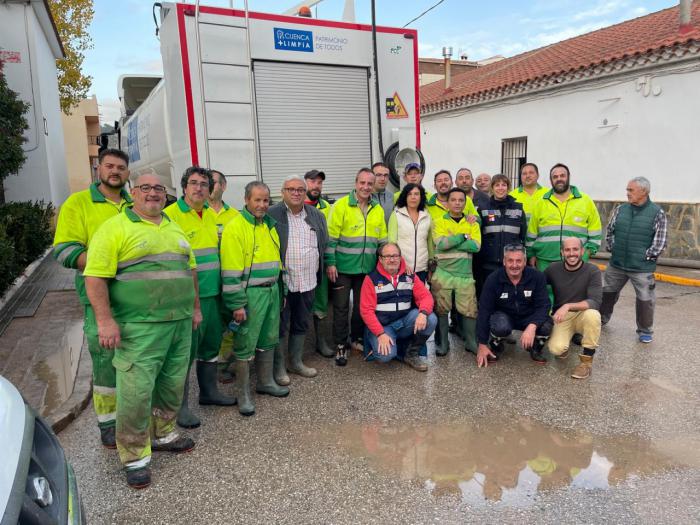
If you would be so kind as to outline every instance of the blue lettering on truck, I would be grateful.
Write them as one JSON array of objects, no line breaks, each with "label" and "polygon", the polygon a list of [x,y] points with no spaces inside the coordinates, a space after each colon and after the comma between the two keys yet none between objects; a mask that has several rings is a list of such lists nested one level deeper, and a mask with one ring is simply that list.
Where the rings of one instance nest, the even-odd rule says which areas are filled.
[{"label": "blue lettering on truck", "polygon": [[307,31],[294,29],[280,28],[274,28],[275,49],[282,50],[306,52],[313,52],[313,35],[311,31]]},{"label": "blue lettering on truck", "polygon": [[127,137],[127,147],[129,158],[131,162],[140,161],[140,156],[138,140],[138,116],[135,116],[129,123]]}]

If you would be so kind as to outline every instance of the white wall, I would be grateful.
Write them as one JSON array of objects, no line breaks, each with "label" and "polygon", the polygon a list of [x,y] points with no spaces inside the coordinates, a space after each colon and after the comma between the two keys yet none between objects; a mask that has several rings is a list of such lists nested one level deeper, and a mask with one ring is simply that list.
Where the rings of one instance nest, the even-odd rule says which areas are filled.
[{"label": "white wall", "polygon": [[[700,171],[698,159],[700,152],[700,70],[681,72],[678,65],[674,71],[656,70],[650,84],[638,85],[645,77],[640,73],[628,78],[610,82],[607,86],[582,86],[568,93],[550,94],[538,99],[520,100],[490,108],[473,108],[460,114],[459,110],[439,115],[422,117],[422,150],[426,159],[426,184],[432,184],[432,174],[443,167],[454,171],[461,166],[469,167],[475,172],[499,173],[501,163],[501,139],[527,136],[527,160],[540,166],[540,183],[549,187],[548,172],[553,163],[562,162],[570,167],[572,175],[571,182],[597,200],[624,200],[626,181],[635,176],[645,176],[652,182],[652,199],[662,202],[700,202]],[[609,125],[618,124],[618,128],[600,128],[606,118]],[[700,69],[700,62],[695,61],[695,69]]]},{"label": "white wall", "polygon": [[[69,193],[64,151],[64,142],[59,101],[55,58],[33,10],[29,5],[11,4],[0,4],[0,46],[6,51],[20,51],[20,63],[5,63],[4,69],[9,87],[18,93],[22,99],[32,105],[27,117],[30,128],[26,135],[28,141],[23,145],[27,159],[18,176],[11,176],[5,180],[5,196],[8,201],[41,200],[60,206]],[[46,130],[44,124],[46,118]]]}]

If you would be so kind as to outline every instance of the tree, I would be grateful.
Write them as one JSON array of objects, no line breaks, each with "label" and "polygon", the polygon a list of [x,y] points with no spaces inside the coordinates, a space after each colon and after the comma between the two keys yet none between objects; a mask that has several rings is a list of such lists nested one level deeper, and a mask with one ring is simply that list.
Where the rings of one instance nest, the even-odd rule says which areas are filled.
[{"label": "tree", "polygon": [[28,128],[28,123],[25,114],[30,106],[19,98],[18,94],[9,88],[4,74],[2,61],[0,61],[0,204],[4,204],[4,191],[2,183],[4,179],[11,175],[18,173],[26,159],[22,146],[25,141],[24,133]]},{"label": "tree", "polygon": [[85,57],[84,52],[93,47],[92,38],[87,31],[94,15],[93,0],[48,0],[49,6],[65,51],[65,58],[57,60],[59,92],[61,109],[66,115],[70,114],[72,108],[85,98],[92,83],[92,76],[84,75],[81,69]]}]

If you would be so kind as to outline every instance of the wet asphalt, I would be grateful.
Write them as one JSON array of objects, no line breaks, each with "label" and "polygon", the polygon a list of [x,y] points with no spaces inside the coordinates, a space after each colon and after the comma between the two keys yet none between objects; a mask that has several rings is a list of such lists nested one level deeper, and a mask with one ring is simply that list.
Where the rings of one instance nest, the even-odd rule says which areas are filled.
[{"label": "wet asphalt", "polygon": [[306,363],[319,368],[319,376],[311,380],[292,376],[291,394],[286,400],[257,396],[257,415],[243,419],[234,408],[195,407],[205,424],[189,433],[198,443],[194,451],[180,456],[157,454],[152,461],[153,483],[149,490],[135,491],[127,488],[116,452],[102,449],[91,406],[59,436],[76,473],[88,519],[91,523],[649,523],[700,524],[700,387],[697,333],[700,326],[700,289],[658,283],[655,342],[646,346],[636,341],[633,292],[627,287],[609,325],[604,328],[591,379],[582,382],[569,378],[579,347],[572,347],[569,358],[538,366],[523,351],[510,347],[499,364],[478,370],[473,355],[463,352],[461,341],[452,335],[452,350],[447,357],[436,359],[431,347],[431,369],[422,375],[397,362],[385,365],[363,362],[356,352],[344,369],[308,350]]}]

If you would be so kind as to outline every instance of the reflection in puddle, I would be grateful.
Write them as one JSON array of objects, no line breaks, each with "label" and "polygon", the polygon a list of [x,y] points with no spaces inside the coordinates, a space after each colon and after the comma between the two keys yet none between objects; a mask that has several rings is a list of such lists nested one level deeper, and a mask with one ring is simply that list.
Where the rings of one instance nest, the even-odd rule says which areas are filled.
[{"label": "reflection in puddle", "polygon": [[470,424],[449,424],[430,426],[389,426],[378,423],[361,426],[347,425],[336,427],[329,436],[348,449],[352,455],[367,458],[372,466],[402,479],[417,481],[434,495],[459,494],[464,504],[483,505],[490,501],[514,507],[525,507],[532,504],[537,493],[568,487],[583,489],[606,489],[631,477],[640,477],[664,470],[694,464],[697,460],[697,449],[687,447],[689,458],[679,460],[678,454],[666,455],[662,444],[630,437],[596,437],[586,433],[565,431],[548,427],[526,418],[499,423],[493,421]]}]

